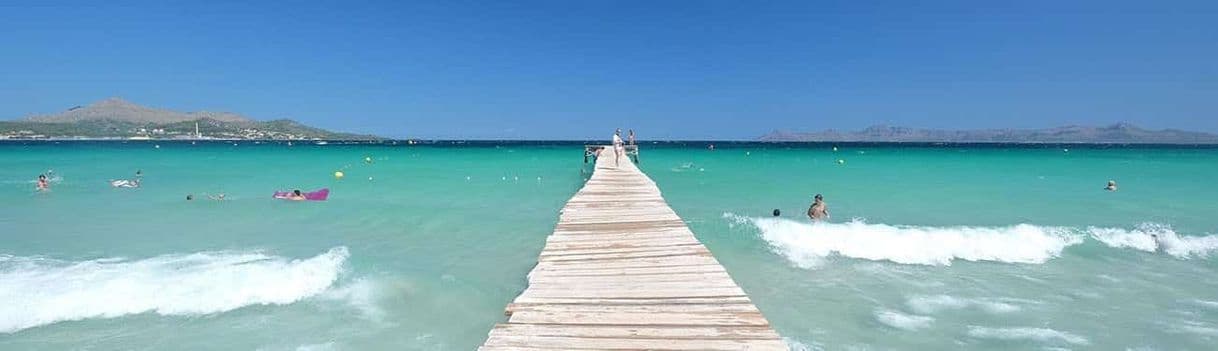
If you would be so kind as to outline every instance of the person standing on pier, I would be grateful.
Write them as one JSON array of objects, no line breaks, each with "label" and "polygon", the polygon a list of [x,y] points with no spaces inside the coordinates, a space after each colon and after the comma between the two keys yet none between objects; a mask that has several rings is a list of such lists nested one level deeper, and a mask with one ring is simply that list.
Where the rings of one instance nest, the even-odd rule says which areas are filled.
[{"label": "person standing on pier", "polygon": [[635,134],[632,128],[628,132],[628,145],[632,146],[636,146],[636,141]]},{"label": "person standing on pier", "polygon": [[621,133],[620,128],[614,132],[612,141],[615,154],[615,168],[619,166],[619,161],[620,157],[624,154],[624,144],[622,139],[620,135]]}]

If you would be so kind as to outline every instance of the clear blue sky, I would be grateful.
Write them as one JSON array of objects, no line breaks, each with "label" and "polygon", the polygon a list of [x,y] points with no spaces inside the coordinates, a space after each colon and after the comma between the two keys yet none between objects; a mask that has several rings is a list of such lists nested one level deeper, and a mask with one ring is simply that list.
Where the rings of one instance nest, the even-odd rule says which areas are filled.
[{"label": "clear blue sky", "polygon": [[855,129],[877,124],[938,128],[1040,127],[1125,121],[1153,128],[1175,128],[1218,132],[1218,1],[1002,1],[921,2],[917,1],[550,1],[302,2],[290,4],[253,4],[242,1],[0,1],[0,119],[55,112],[115,95],[141,104],[178,110],[236,111],[259,119],[288,118],[327,128],[402,137],[570,139],[602,136],[615,126],[637,128],[641,138],[748,139],[772,130]]}]

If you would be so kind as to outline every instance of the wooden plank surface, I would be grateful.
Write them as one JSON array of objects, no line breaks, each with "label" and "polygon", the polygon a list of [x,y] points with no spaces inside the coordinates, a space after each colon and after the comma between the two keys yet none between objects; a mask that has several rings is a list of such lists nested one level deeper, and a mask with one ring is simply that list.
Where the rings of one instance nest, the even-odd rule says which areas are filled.
[{"label": "wooden plank surface", "polygon": [[585,185],[565,206],[553,234],[549,237],[535,267],[528,275],[529,287],[504,309],[509,318],[491,331],[481,350],[784,350],[786,346],[764,317],[708,250],[697,240],[681,218],[666,204],[655,184],[624,156],[616,167],[610,147],[596,161],[594,174]]}]

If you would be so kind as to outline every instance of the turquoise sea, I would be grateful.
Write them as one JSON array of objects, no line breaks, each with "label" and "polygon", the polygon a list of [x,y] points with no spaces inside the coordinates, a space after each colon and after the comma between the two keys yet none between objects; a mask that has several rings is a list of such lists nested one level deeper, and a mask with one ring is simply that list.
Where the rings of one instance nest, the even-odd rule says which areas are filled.
[{"label": "turquoise sea", "polygon": [[[470,350],[481,344],[492,325],[503,320],[503,307],[525,288],[525,278],[563,206],[588,175],[579,143],[503,142],[326,145],[240,142],[0,142],[0,350],[378,350],[383,349]],[[1218,336],[1218,147],[1183,146],[838,144],[790,144],[718,143],[712,152],[704,142],[643,144],[641,168],[657,182],[672,206],[740,284],[794,350],[862,350],[943,349],[1211,350]],[[270,198],[275,190],[330,188],[330,198],[323,202],[285,202]],[[812,224],[803,214],[815,193],[824,194],[833,217],[828,223]],[[141,188],[112,188],[107,181],[132,177],[143,173]],[[51,191],[35,192],[35,177],[53,169]],[[1115,193],[1101,189],[1110,178],[1121,186]],[[211,201],[205,194],[226,193],[226,201]]]}]

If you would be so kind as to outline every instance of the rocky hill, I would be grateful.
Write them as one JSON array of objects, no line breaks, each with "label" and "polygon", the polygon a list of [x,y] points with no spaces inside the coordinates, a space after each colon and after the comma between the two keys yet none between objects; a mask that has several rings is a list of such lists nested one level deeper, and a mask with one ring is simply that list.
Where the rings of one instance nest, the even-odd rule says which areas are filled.
[{"label": "rocky hill", "polygon": [[117,97],[113,97],[85,106],[74,107],[58,114],[33,116],[25,119],[28,121],[50,123],[65,123],[100,120],[108,120],[137,123],[150,123],[157,124],[209,119],[227,122],[248,122],[252,120],[234,113],[201,111],[185,113],[142,106],[132,103]]},{"label": "rocky hill", "polygon": [[758,140],[778,142],[794,141],[811,142],[936,142],[981,143],[991,142],[1006,143],[1121,143],[1144,144],[1152,143],[1171,144],[1218,144],[1218,135],[1169,129],[1161,130],[1147,130],[1124,122],[1107,126],[1068,126],[1044,129],[1010,129],[954,130],[922,129],[887,126],[874,126],[858,131],[844,131],[828,130],[817,132],[795,132],[777,131],[761,136]]},{"label": "rocky hill", "polygon": [[85,106],[78,106],[57,114],[33,116],[13,121],[0,121],[0,139],[81,138],[138,138],[161,139],[305,139],[358,140],[381,139],[374,136],[334,132],[308,126],[286,119],[259,121],[234,113],[201,111],[195,112],[182,112],[146,107],[117,98],[110,98]]}]

